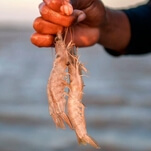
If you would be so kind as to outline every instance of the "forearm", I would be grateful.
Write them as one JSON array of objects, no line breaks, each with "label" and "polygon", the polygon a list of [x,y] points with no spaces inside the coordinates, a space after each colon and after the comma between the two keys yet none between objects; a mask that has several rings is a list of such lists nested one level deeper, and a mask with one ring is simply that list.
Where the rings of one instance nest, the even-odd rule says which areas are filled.
[{"label": "forearm", "polygon": [[104,46],[105,48],[112,49],[117,52],[123,54],[130,40],[131,35],[130,28],[130,24],[128,19],[125,13],[121,11],[115,10],[113,10],[106,8],[106,23],[100,27],[100,38],[98,43]]},{"label": "forearm", "polygon": [[104,28],[101,28],[102,33],[99,43],[103,45],[106,49],[106,51],[112,55],[117,56],[124,54],[127,55],[145,54],[151,52],[151,4],[151,0],[150,2],[144,5],[139,6],[135,8],[131,8],[126,10],[118,11],[107,10],[109,15],[108,15],[109,20],[107,25],[103,27],[105,28],[104,32],[102,29]]}]

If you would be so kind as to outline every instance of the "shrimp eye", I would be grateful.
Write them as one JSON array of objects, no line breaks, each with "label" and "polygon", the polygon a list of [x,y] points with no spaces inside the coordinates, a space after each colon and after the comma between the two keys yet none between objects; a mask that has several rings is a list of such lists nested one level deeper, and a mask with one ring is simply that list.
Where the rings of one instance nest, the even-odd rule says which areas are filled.
[{"label": "shrimp eye", "polygon": [[70,64],[69,60],[66,64],[68,67]]},{"label": "shrimp eye", "polygon": [[56,57],[57,58],[61,57],[60,56],[59,53]]},{"label": "shrimp eye", "polygon": [[60,39],[57,37],[56,36],[55,41],[58,41]]}]

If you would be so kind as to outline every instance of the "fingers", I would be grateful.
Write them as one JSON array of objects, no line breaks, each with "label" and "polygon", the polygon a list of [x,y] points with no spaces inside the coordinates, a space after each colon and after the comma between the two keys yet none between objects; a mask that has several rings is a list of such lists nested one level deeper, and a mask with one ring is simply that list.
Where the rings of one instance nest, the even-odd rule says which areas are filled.
[{"label": "fingers", "polygon": [[49,47],[53,45],[54,37],[51,35],[43,35],[38,33],[34,33],[31,37],[31,42],[35,45],[39,47]]},{"label": "fingers", "polygon": [[68,27],[72,24],[75,19],[75,16],[74,15],[66,16],[68,15],[63,15],[51,9],[43,3],[41,3],[39,7],[40,13],[43,19],[47,21],[52,22],[59,25],[66,27]]},{"label": "fingers", "polygon": [[62,32],[63,31],[63,27],[59,25],[54,24],[50,22],[44,20],[40,17],[39,17],[35,19],[33,26],[35,30],[39,33],[44,34],[57,34],[58,32]]},{"label": "fingers", "polygon": [[[44,2],[39,5],[39,9],[41,16],[41,17],[36,18],[33,24],[33,26],[36,32],[31,37],[31,42],[35,45],[39,47],[49,47],[53,45],[54,36],[58,33],[63,32],[64,27],[69,27],[74,21],[79,22],[83,21],[86,17],[85,13],[84,12],[79,10],[74,10],[73,12],[73,9],[70,3],[69,4],[69,0],[43,0]],[[64,3],[61,2],[65,1],[64,2]]]},{"label": "fingers", "polygon": [[[59,32],[63,32],[63,28],[71,25],[74,19],[74,17],[72,16],[67,16],[63,15],[58,12],[54,11],[47,6],[43,3],[41,3],[39,7],[42,17],[40,17],[36,18],[33,24],[33,26],[36,31],[31,37],[31,42],[35,45],[39,47],[48,47],[52,46],[54,38],[54,34],[55,35]],[[70,14],[70,10],[67,10],[66,8],[62,8],[65,9],[66,13]],[[48,0],[47,3],[49,2]]]},{"label": "fingers", "polygon": [[39,17],[35,19],[33,26],[36,32],[37,33],[34,33],[31,37],[31,42],[35,45],[39,47],[49,47],[53,45],[54,35],[55,35],[59,32],[62,32],[63,31],[63,27],[59,25],[54,24],[50,22],[48,22],[44,20],[40,17]]}]

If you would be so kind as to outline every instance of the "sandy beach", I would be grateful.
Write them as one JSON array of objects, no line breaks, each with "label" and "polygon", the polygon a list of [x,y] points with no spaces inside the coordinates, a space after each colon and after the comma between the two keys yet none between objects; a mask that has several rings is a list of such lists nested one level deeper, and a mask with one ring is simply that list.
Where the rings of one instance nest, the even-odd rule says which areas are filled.
[{"label": "sandy beach", "polygon": [[[48,112],[48,107],[46,91],[46,86],[50,71],[51,70],[54,57],[54,50],[49,48],[37,48],[30,43],[30,35],[32,34],[33,30],[29,28],[0,27],[0,151],[83,151],[95,151],[91,146],[79,146],[76,139],[76,135],[68,128],[65,130],[56,129]],[[151,151],[151,55],[113,57],[106,53],[101,46],[97,45],[92,47],[79,49],[80,59],[88,69],[87,77],[84,77],[85,85],[83,101],[86,107],[86,116],[88,133],[97,140],[101,147],[101,151]]]}]

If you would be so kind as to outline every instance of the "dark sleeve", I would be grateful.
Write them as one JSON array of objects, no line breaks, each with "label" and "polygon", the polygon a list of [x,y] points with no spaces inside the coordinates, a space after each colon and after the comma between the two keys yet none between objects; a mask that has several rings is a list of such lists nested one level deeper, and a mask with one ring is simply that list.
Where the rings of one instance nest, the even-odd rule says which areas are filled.
[{"label": "dark sleeve", "polygon": [[[131,30],[131,38],[128,46],[125,51],[126,51],[125,55],[132,55],[141,54],[145,54],[151,52],[151,2],[150,2],[145,5],[138,6],[138,7],[125,10],[122,11],[126,13],[130,22]],[[116,52],[116,51],[110,49],[106,49],[107,52],[112,55],[117,56],[121,55],[121,54]]]}]

